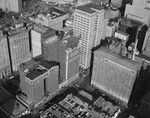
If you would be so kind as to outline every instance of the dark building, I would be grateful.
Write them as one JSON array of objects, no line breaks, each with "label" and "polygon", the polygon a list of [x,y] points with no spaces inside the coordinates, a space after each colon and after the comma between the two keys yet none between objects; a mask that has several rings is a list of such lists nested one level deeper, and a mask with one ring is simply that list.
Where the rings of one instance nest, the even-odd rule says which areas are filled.
[{"label": "dark building", "polygon": [[150,91],[148,91],[144,96],[141,101],[141,105],[140,106],[139,111],[142,115],[143,116],[145,117],[143,118],[149,118],[150,114]]},{"label": "dark building", "polygon": [[58,61],[58,44],[59,40],[57,35],[56,37],[56,34],[54,30],[52,30],[46,34],[48,34],[46,37],[42,39],[42,55],[44,59],[44,60],[53,61]]}]

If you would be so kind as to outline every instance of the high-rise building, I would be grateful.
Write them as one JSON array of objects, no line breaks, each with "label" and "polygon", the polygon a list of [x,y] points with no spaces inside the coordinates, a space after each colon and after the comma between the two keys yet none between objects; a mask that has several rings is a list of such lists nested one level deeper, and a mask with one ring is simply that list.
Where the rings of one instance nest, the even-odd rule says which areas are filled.
[{"label": "high-rise building", "polygon": [[0,8],[1,8],[5,11],[9,11],[20,12],[22,10],[23,2],[24,1],[28,1],[26,0],[0,0]]},{"label": "high-rise building", "polygon": [[150,0],[133,0],[132,5],[137,6],[141,8],[149,8],[150,6]]},{"label": "high-rise building", "polygon": [[33,58],[37,57],[42,55],[42,47],[41,42],[43,38],[44,37],[50,34],[47,34],[50,32],[48,31],[49,29],[43,26],[39,25],[34,25],[33,29],[31,31],[31,38],[32,50],[32,54]]},{"label": "high-rise building", "polygon": [[20,29],[16,29],[8,31],[8,43],[10,55],[10,60],[13,73],[14,71],[18,71],[18,68],[21,63],[29,61],[31,58],[31,53],[29,43],[29,31],[25,28],[18,28]]},{"label": "high-rise building", "polygon": [[81,58],[80,63],[81,68],[86,69],[90,67],[91,57],[91,50],[94,46],[95,47],[100,44],[101,40],[103,36],[103,32],[104,14],[104,8],[102,6],[92,5],[87,6],[89,7],[85,6],[80,6],[75,9],[74,16],[74,23],[73,30],[74,36],[81,37],[82,43],[82,54]]},{"label": "high-rise building", "polygon": [[91,84],[97,87],[104,92],[121,101],[125,104],[127,104],[129,100],[132,90],[135,80],[138,76],[142,65],[129,59],[123,57],[118,54],[112,52],[110,49],[106,48],[102,48],[95,51],[94,54],[93,70]]},{"label": "high-rise building", "polygon": [[141,22],[147,25],[149,25],[150,23],[150,8],[149,10],[150,6],[150,1],[148,0],[133,0],[133,4],[132,5],[128,4],[126,4],[125,14],[124,15],[125,17],[133,19]]},{"label": "high-rise building", "polygon": [[41,101],[44,97],[48,95],[48,96],[52,94],[56,91],[57,91],[58,87],[58,80],[59,70],[59,66],[56,62],[52,62],[43,60],[39,62],[36,62],[32,60],[31,60],[26,63],[22,63],[20,66],[19,70],[20,74],[20,86],[23,93],[27,95],[28,100],[33,101],[31,102],[37,103]]},{"label": "high-rise building", "polygon": [[52,31],[47,33],[50,34],[49,37],[48,37],[44,39],[42,39],[42,53],[44,60],[53,61],[58,61],[58,39],[59,41],[58,36],[57,37],[54,30],[50,30]]},{"label": "high-rise building", "polygon": [[60,72],[59,87],[65,86],[67,85],[79,77],[79,65],[81,53],[81,42],[78,38],[74,36],[70,36],[70,37],[63,38],[59,43],[59,56],[58,54],[59,58],[60,68]]},{"label": "high-rise building", "polygon": [[9,56],[8,46],[7,37],[5,36],[0,36],[0,79],[2,79],[11,74],[10,57]]},{"label": "high-rise building", "polygon": [[139,111],[142,115],[143,117],[148,118],[150,115],[150,91],[146,92],[146,93],[143,97],[141,101],[140,108],[139,106]]},{"label": "high-rise building", "polygon": [[146,56],[150,57],[150,28],[148,28],[148,29],[145,36],[144,43],[142,49],[143,53],[142,51],[143,55],[147,55]]},{"label": "high-rise building", "polygon": [[122,0],[111,0],[111,4],[119,8],[122,6]]}]

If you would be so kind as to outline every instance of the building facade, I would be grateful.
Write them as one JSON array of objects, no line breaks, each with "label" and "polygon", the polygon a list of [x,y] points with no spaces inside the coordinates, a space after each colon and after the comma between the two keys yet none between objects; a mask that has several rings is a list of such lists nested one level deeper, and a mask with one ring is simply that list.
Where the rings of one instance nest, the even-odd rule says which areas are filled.
[{"label": "building facade", "polygon": [[132,90],[135,80],[137,77],[141,68],[141,64],[138,63],[123,57],[117,54],[112,52],[110,49],[106,48],[101,48],[103,49],[96,50],[94,53],[93,71],[92,76],[91,84],[97,87],[104,92],[118,99],[124,103],[127,104],[129,100]]},{"label": "building facade", "polygon": [[85,6],[81,6],[76,9],[74,13],[74,23],[73,30],[74,36],[81,37],[82,43],[82,54],[81,58],[80,63],[81,68],[86,69],[90,67],[91,57],[91,50],[94,46],[95,47],[100,44],[101,40],[103,36],[103,32],[104,14],[104,9],[101,7],[95,6],[97,5],[93,5],[89,7],[91,8]]},{"label": "building facade", "polygon": [[31,58],[31,53],[29,43],[29,32],[30,31],[26,30],[26,28],[19,28],[21,29],[10,30],[8,33],[9,36],[8,37],[9,50],[10,54],[10,60],[12,68],[13,73],[14,71],[18,71],[18,68],[21,63],[29,61]]},{"label": "building facade", "polygon": [[141,22],[147,25],[149,25],[150,21],[150,11],[149,7],[150,9],[150,4],[149,0],[133,0],[133,4],[132,5],[128,4],[126,6],[125,12],[124,16],[128,18],[130,18]]},{"label": "building facade", "polygon": [[122,6],[122,0],[111,0],[111,4],[119,8]]},{"label": "building facade", "polygon": [[11,69],[10,60],[8,46],[7,37],[5,36],[0,36],[0,79],[2,79],[11,74]]},{"label": "building facade", "polygon": [[[0,0],[0,8],[1,8],[5,11],[9,11],[20,12],[22,9],[22,4],[23,6],[22,2],[23,4],[23,0]],[[24,0],[24,1],[25,1],[26,0]]]},{"label": "building facade", "polygon": [[41,43],[44,36],[48,34],[47,33],[49,29],[40,25],[34,25],[32,30],[31,31],[31,40],[32,50],[32,54],[33,58],[37,57],[42,55],[42,47]]},{"label": "building facade", "polygon": [[60,11],[61,10],[59,10],[55,8],[54,7],[52,13],[51,13],[48,11],[47,10],[47,14],[40,13],[35,17],[34,18],[32,17],[34,22],[38,24],[40,24],[47,27],[51,28],[55,30],[59,30],[59,29],[63,28],[63,21],[67,19],[68,19],[68,14],[65,13]]},{"label": "building facade", "polygon": [[59,42],[58,36],[56,36],[55,32],[54,34],[47,38],[42,40],[42,53],[44,60],[53,61],[58,61],[58,40]]},{"label": "building facade", "polygon": [[54,93],[58,88],[58,81],[59,69],[59,65],[57,63],[53,62],[51,62],[43,60],[39,62],[36,62],[32,60],[28,62],[20,65],[20,86],[23,93],[26,94],[28,99],[33,102],[36,103],[40,102],[46,96],[48,96]]},{"label": "building facade", "polygon": [[108,23],[108,25],[106,27],[105,33],[105,37],[112,37],[114,35],[116,28],[114,24],[110,23]]},{"label": "building facade", "polygon": [[150,57],[150,29],[149,27],[146,33],[143,45],[142,50],[142,54],[146,56]]},{"label": "building facade", "polygon": [[80,42],[79,38],[72,36],[69,37],[64,39],[61,39],[63,40],[59,42],[59,58],[60,68],[60,72],[59,87],[62,87],[67,85],[79,77],[79,67],[81,52],[81,40]]}]

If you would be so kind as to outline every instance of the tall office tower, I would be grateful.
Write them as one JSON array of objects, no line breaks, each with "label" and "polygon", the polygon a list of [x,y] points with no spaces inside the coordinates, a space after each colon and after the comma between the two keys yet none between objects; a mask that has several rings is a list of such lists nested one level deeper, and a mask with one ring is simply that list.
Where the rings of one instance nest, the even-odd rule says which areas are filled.
[{"label": "tall office tower", "polygon": [[28,30],[26,30],[25,28],[22,28],[18,29],[10,30],[8,33],[8,39],[10,56],[10,60],[12,68],[13,73],[14,71],[18,71],[18,68],[21,63],[29,61],[31,58],[31,53],[29,43],[29,34]]},{"label": "tall office tower", "polygon": [[142,54],[147,56],[150,57],[150,28],[148,28],[148,29],[145,36],[144,43],[142,49]]},{"label": "tall office tower", "polygon": [[11,74],[11,71],[10,60],[8,48],[8,44],[6,36],[1,36],[0,39],[0,79],[2,79]]},{"label": "tall office tower", "polygon": [[20,86],[23,93],[27,95],[28,100],[32,101],[33,103],[37,103],[41,101],[45,96],[48,96],[52,94],[56,91],[57,91],[58,87],[58,81],[59,65],[55,62],[47,61],[43,60],[39,62],[36,62],[32,60],[31,60],[26,63],[22,63],[20,66],[19,70],[20,74]]},{"label": "tall office tower", "polygon": [[41,42],[43,38],[44,37],[48,35],[48,31],[49,29],[43,26],[39,25],[34,25],[32,30],[31,31],[31,38],[32,50],[32,54],[33,58],[40,56],[41,56],[42,52],[42,47]]},{"label": "tall office tower", "polygon": [[57,37],[54,30],[52,30],[48,33],[50,35],[47,37],[48,38],[42,39],[42,57],[45,59],[43,60],[54,61],[58,61],[58,35]]},{"label": "tall office tower", "polygon": [[150,1],[148,0],[133,0],[133,4],[132,5],[128,4],[126,6],[125,12],[124,16],[128,18],[130,18],[141,22],[147,25],[149,25],[150,23],[150,8],[149,10],[150,6]]},{"label": "tall office tower", "polygon": [[26,0],[0,0],[0,8],[1,8],[5,11],[9,11],[20,12],[22,10],[23,2],[24,1],[28,1]]},{"label": "tall office tower", "polygon": [[104,14],[104,8],[100,6],[92,5],[88,7],[84,6],[77,7],[77,9],[75,9],[74,16],[74,23],[73,30],[74,36],[81,37],[82,43],[82,54],[81,58],[80,63],[81,68],[86,69],[90,67],[91,55],[91,50],[94,46],[95,47],[100,44],[101,40],[103,36],[103,32]]},{"label": "tall office tower", "polygon": [[111,0],[111,4],[119,8],[122,6],[122,0]]},{"label": "tall office tower", "polygon": [[150,91],[149,91],[147,92],[146,92],[141,101],[141,102],[140,106],[138,110],[141,114],[143,117],[148,118],[150,115]]},{"label": "tall office tower", "polygon": [[70,37],[65,38],[60,41],[59,44],[59,56],[60,70],[60,74],[59,87],[65,86],[67,85],[79,77],[79,65],[81,53],[81,40],[78,40],[80,39],[74,36],[70,36]]},{"label": "tall office tower", "polygon": [[128,103],[132,90],[135,79],[137,78],[140,71],[142,65],[129,59],[123,57],[115,53],[111,52],[111,50],[107,48],[102,48],[95,51],[94,54],[93,70],[91,84],[97,87],[104,92],[109,95],[121,101],[126,105]]}]

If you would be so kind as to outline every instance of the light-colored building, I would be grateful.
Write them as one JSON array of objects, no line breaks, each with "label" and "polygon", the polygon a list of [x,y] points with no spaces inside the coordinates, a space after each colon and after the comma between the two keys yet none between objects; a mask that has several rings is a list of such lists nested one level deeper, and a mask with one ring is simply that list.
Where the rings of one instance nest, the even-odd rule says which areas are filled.
[{"label": "light-colored building", "polygon": [[146,0],[134,0],[133,3],[133,5],[127,4],[126,7],[124,16],[128,18],[136,20],[141,22],[147,25],[149,25],[150,21],[150,8],[148,7],[149,3],[150,2],[146,2]]},{"label": "light-colored building", "polygon": [[122,6],[122,1],[124,0],[111,0],[111,4],[119,8]]},{"label": "light-colored building", "polygon": [[7,37],[5,36],[0,36],[0,79],[3,79],[7,76],[11,74],[11,69],[10,60],[9,53],[8,44]]},{"label": "light-colored building", "polygon": [[9,11],[20,12],[22,9],[22,4],[23,6],[22,2],[24,1],[20,0],[0,0],[0,8],[1,8],[5,11]]},{"label": "light-colored building", "polygon": [[137,78],[141,68],[142,64],[135,62],[129,59],[123,57],[118,54],[114,53],[109,49],[104,47],[99,49],[94,52],[94,57],[93,68],[91,84],[97,87],[105,93],[121,101],[122,101],[126,106],[128,102],[132,91],[135,80]]},{"label": "light-colored building", "polygon": [[86,5],[91,3],[91,0],[78,0],[77,5],[77,6],[81,6]]},{"label": "light-colored building", "polygon": [[31,38],[32,50],[32,54],[33,58],[37,57],[41,55],[42,55],[42,47],[41,42],[44,36],[45,36],[49,33],[48,32],[49,29],[43,26],[39,25],[34,25],[32,30],[31,31]]},{"label": "light-colored building", "polygon": [[23,93],[27,95],[27,99],[36,104],[45,98],[45,96],[48,96],[52,94],[56,91],[57,91],[58,87],[58,79],[59,67],[57,63],[56,62],[52,62],[43,60],[39,62],[36,62],[32,60],[31,60],[26,63],[22,63],[19,68],[20,76],[20,86]]},{"label": "light-colored building", "polygon": [[93,3],[99,5],[104,4],[104,5],[109,3],[109,0],[91,0],[92,2]]},{"label": "light-colored building", "polygon": [[101,6],[100,6],[93,5],[88,7],[84,6],[77,7],[77,9],[75,9],[74,16],[74,23],[73,30],[74,36],[81,37],[82,43],[82,54],[81,58],[80,63],[81,68],[86,69],[90,67],[91,57],[91,50],[94,46],[95,47],[100,44],[101,40],[103,37],[103,32],[104,14],[104,8]]},{"label": "light-colored building", "polygon": [[150,8],[150,0],[133,0],[132,5],[135,6],[145,9],[143,8]]},{"label": "light-colored building", "polygon": [[129,34],[118,30],[119,31],[116,31],[114,36],[119,39],[124,40],[122,41],[127,42],[129,38]]},{"label": "light-colored building", "polygon": [[68,14],[64,13],[63,13],[57,9],[55,8],[53,8],[53,10],[56,9],[54,10],[56,11],[52,11],[52,13],[48,13],[48,11],[45,15],[45,13],[40,13],[35,17],[30,17],[30,21],[31,20],[36,23],[39,24],[40,24],[47,27],[51,28],[55,30],[59,30],[59,29],[63,28],[63,21],[67,19],[68,18]]},{"label": "light-colored building", "polygon": [[32,53],[30,48],[29,39],[29,32],[26,28],[22,27],[24,28],[14,29],[9,31],[8,33],[9,37],[8,35],[8,40],[10,51],[10,57],[12,69],[12,71],[18,71],[18,68],[21,63],[29,61],[31,58]]},{"label": "light-colored building", "polygon": [[150,29],[149,27],[146,33],[143,45],[142,50],[142,54],[147,56],[150,57]]},{"label": "light-colored building", "polygon": [[114,24],[110,23],[108,23],[107,27],[106,25],[105,37],[112,37],[114,35],[116,28]]},{"label": "light-colored building", "polygon": [[120,13],[119,9],[116,7],[112,7],[111,10],[111,18],[114,18],[119,17]]},{"label": "light-colored building", "polygon": [[63,38],[62,41],[59,42],[59,57],[60,69],[60,73],[59,86],[60,88],[64,86],[68,85],[75,80],[78,79],[79,75],[79,66],[81,54],[81,40],[78,38],[74,36],[70,36],[70,37]]}]

